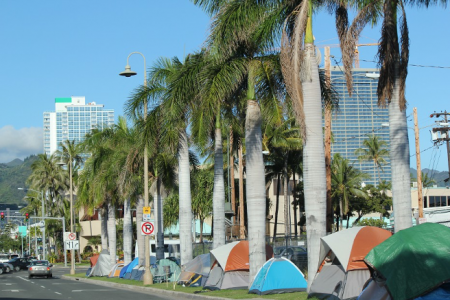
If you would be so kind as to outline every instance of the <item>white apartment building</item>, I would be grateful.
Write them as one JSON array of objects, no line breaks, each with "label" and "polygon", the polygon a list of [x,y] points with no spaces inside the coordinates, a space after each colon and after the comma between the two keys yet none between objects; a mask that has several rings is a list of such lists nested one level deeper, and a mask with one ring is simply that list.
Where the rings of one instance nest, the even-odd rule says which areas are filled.
[{"label": "white apartment building", "polygon": [[55,112],[43,112],[44,126],[44,153],[50,155],[54,153],[58,148],[60,143],[66,140],[73,140],[77,142],[81,142],[86,134],[95,128],[103,129],[114,124],[114,109],[104,109],[104,105],[98,104],[91,102],[86,104],[84,96],[73,96],[69,98],[55,98]]}]

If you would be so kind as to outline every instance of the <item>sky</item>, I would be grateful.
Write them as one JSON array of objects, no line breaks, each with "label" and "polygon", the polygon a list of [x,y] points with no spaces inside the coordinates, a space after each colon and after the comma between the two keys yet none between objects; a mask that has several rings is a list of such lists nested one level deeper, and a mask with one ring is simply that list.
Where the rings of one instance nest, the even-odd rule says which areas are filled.
[{"label": "sky", "polygon": [[[123,113],[124,104],[134,89],[143,83],[144,61],[140,55],[130,56],[130,67],[139,74],[128,79],[119,75],[124,69],[128,54],[137,51],[143,53],[146,58],[146,69],[160,57],[183,57],[189,53],[200,49],[209,33],[210,17],[188,0],[98,0],[92,1],[44,0],[40,1],[24,0],[0,0],[0,60],[3,71],[0,76],[0,163],[43,152],[43,111],[54,111],[54,99],[59,97],[86,96],[86,102],[95,102],[115,110],[116,118]],[[410,149],[411,154],[415,153],[412,111],[417,106],[420,131],[421,167],[443,171],[448,171],[446,146],[433,147],[430,131],[437,119],[429,117],[431,113],[450,109],[450,100],[447,92],[450,78],[450,59],[448,53],[450,41],[446,32],[450,26],[449,8],[436,7],[428,9],[407,8],[407,15],[410,34],[410,63],[406,85],[407,109]],[[333,17],[325,11],[320,11],[314,16],[313,27],[316,44],[323,53],[323,45],[331,45],[332,65],[341,62],[340,50],[332,45],[338,44]],[[360,67],[375,68],[376,47],[360,47]],[[362,33],[359,43],[376,43],[380,36],[380,26],[366,28]],[[416,159],[411,156],[411,167],[416,168]]]}]

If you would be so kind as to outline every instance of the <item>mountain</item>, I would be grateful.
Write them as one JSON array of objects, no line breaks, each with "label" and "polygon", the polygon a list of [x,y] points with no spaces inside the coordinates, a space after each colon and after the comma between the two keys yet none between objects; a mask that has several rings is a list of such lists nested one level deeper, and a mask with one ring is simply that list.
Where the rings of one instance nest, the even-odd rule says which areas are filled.
[{"label": "mountain", "polygon": [[18,190],[19,187],[25,187],[25,183],[27,179],[31,174],[31,164],[37,160],[37,156],[33,155],[26,158],[22,162],[20,159],[16,159],[9,163],[5,164],[0,164],[0,203],[13,204],[24,204],[23,198],[26,194],[22,191]]},{"label": "mountain", "polygon": [[[450,181],[446,182],[444,180],[448,178],[449,178],[449,172],[445,171],[441,171],[431,170],[426,168],[421,171],[429,177],[435,180],[437,186],[439,187],[443,187],[450,186]],[[410,168],[410,173],[413,178],[417,178],[417,170],[412,168]]]}]

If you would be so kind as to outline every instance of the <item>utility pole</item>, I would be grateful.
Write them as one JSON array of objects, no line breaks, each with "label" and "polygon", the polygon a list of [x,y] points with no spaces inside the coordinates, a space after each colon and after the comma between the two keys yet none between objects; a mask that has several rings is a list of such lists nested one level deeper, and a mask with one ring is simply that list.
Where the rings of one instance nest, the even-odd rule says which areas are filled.
[{"label": "utility pole", "polygon": [[413,109],[414,117],[415,140],[416,157],[417,171],[418,198],[419,216],[419,218],[423,218],[423,208],[422,187],[422,177],[420,155],[419,133],[418,120],[417,113],[417,109],[416,107]]},{"label": "utility pole", "polygon": [[[450,140],[449,133],[450,129],[448,121],[448,117],[450,114],[449,112],[448,114],[446,110],[442,113],[434,113],[430,115],[430,118],[434,117],[438,118],[442,116],[444,116],[444,120],[445,121],[438,124],[442,127],[432,129],[432,140],[434,141],[435,145],[445,141],[446,142],[447,150],[448,166],[449,178],[448,178],[444,181],[447,182],[450,180]],[[437,132],[441,133],[438,137]]]}]

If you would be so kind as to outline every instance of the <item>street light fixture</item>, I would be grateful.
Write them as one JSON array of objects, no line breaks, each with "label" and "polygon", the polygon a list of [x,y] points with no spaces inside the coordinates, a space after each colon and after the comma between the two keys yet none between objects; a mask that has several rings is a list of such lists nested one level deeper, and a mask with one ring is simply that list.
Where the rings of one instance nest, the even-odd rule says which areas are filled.
[{"label": "street light fixture", "polygon": [[[144,239],[145,269],[143,281],[144,285],[153,284],[153,277],[150,270],[150,256],[149,241],[150,243],[149,235],[145,235]],[[144,206],[147,207],[149,206],[148,175],[148,164],[147,143],[145,143],[144,148]],[[130,77],[136,75],[137,73],[131,70],[129,63],[130,56],[134,54],[138,54],[142,56],[144,60],[144,87],[147,87],[146,62],[145,56],[139,52],[133,52],[128,55],[127,59],[127,63],[124,71],[119,74],[121,76]],[[143,118],[145,123],[147,116],[147,102],[144,98],[144,114]]]},{"label": "street light fixture", "polygon": [[43,229],[42,242],[43,240],[43,258],[45,261],[46,253],[46,248],[45,229],[45,212],[44,201],[43,192],[41,191],[36,190],[28,188],[18,188],[18,190],[22,190],[26,192],[29,190],[32,191],[36,192],[40,194],[41,194],[41,204],[42,208],[41,209],[44,226]]},{"label": "street light fixture", "polygon": [[[73,182],[72,173],[72,158],[70,155],[69,159],[69,163],[67,165],[69,168],[69,180],[70,186],[69,184],[70,204],[70,232],[73,233],[74,231],[74,224],[73,205],[73,201],[72,180]],[[75,253],[74,249],[71,249],[71,265],[70,274],[75,274]],[[61,167],[67,164],[65,163],[62,160],[56,164],[60,166]]]}]

